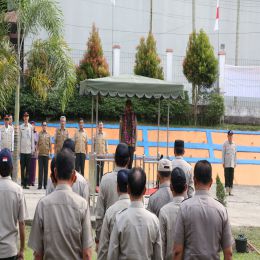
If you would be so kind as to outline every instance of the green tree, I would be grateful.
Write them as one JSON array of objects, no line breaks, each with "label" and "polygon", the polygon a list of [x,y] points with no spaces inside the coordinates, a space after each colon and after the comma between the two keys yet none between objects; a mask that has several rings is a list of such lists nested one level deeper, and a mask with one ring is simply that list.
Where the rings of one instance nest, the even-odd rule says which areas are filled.
[{"label": "green tree", "polygon": [[[57,5],[55,0],[12,0],[12,9],[16,11],[13,12],[13,17],[16,21],[17,33],[17,45],[15,46],[16,52],[15,51],[16,64],[21,64],[27,54],[23,49],[25,38],[29,35],[36,36],[41,29],[45,30],[50,36],[61,37],[62,31],[62,25],[63,21],[61,12]],[[20,93],[22,73],[22,68],[18,66],[19,67],[16,79],[15,102],[15,127],[14,150],[14,179],[17,180],[18,162],[18,155],[19,133],[18,127],[19,125],[20,103]],[[62,99],[64,102],[68,100],[68,95],[70,95],[72,91],[68,89],[72,86],[70,85],[65,85],[68,81],[64,82],[63,95],[64,95]],[[0,16],[7,17],[8,15],[2,11]],[[41,89],[39,88],[35,88],[39,94],[42,94]],[[7,0],[3,0],[2,3],[7,3]],[[33,87],[36,81],[31,83]],[[38,70],[38,77],[40,74]],[[10,40],[9,42],[10,46],[11,44]],[[72,75],[66,75],[70,77]],[[2,25],[0,27],[2,30]],[[8,22],[8,19],[5,20]]]},{"label": "green tree", "polygon": [[207,124],[214,125],[218,124],[220,123],[220,119],[224,116],[225,109],[224,104],[224,97],[216,93],[212,93],[214,94],[210,94],[208,101],[207,109],[205,115],[206,120]]},{"label": "green tree", "polygon": [[152,34],[153,33],[149,33],[147,38],[146,40],[142,37],[140,41],[140,43],[137,47],[136,59],[135,61],[134,74],[152,78],[163,79],[164,77],[163,73],[163,69],[160,65],[161,61],[157,53],[156,46],[156,42]]},{"label": "green tree", "polygon": [[216,194],[217,198],[219,201],[220,202],[225,206],[226,206],[226,195],[224,186],[221,181],[219,177],[219,175],[217,175],[216,180]]},{"label": "green tree", "polygon": [[73,62],[69,55],[69,49],[66,43],[62,38],[53,36],[46,40],[38,40],[34,42],[31,50],[29,51],[27,60],[28,68],[26,72],[26,77],[28,85],[32,88],[32,90],[38,94],[45,102],[50,90],[56,90],[57,94],[61,97],[61,101],[62,111],[65,111],[65,106],[72,95],[74,91],[75,87],[76,77],[75,67]]},{"label": "green tree", "polygon": [[109,71],[108,64],[103,54],[103,51],[100,37],[99,36],[98,30],[94,24],[93,24],[91,33],[90,34],[87,44],[87,50],[77,69],[77,74],[78,82],[82,81],[82,80],[94,78],[99,78],[109,76]]},{"label": "green tree", "polygon": [[212,87],[217,78],[218,72],[218,62],[214,54],[214,50],[212,46],[206,33],[202,30],[198,33],[194,32],[190,35],[188,44],[186,52],[186,56],[183,63],[183,70],[184,74],[189,82],[192,83],[192,99],[194,120],[195,126],[197,123],[197,112],[198,102],[201,95],[203,89],[208,89]]}]

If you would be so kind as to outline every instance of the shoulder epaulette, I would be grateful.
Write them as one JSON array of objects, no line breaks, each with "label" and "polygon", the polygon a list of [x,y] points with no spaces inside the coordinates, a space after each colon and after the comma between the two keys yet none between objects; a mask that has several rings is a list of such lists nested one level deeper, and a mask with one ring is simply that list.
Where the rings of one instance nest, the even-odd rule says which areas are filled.
[{"label": "shoulder epaulette", "polygon": [[181,203],[182,203],[192,198],[193,197],[187,197],[189,198],[185,198]]}]

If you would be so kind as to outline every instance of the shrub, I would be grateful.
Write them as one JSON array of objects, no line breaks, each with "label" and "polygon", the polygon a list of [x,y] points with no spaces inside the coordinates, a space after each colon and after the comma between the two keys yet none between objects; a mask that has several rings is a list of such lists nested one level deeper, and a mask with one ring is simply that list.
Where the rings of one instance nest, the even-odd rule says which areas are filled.
[{"label": "shrub", "polygon": [[226,195],[224,186],[221,181],[219,177],[219,175],[217,175],[216,180],[216,194],[217,198],[219,201],[220,202],[225,206],[226,206]]}]

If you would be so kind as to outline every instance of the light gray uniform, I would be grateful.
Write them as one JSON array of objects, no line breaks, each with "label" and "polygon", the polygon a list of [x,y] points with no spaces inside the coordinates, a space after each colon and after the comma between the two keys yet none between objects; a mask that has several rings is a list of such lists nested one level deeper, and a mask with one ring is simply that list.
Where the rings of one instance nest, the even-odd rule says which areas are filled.
[{"label": "light gray uniform", "polygon": [[154,193],[150,196],[147,209],[153,213],[158,217],[159,217],[159,213],[161,208],[168,203],[174,198],[170,189],[170,182],[166,182],[168,183],[161,184],[159,185],[159,189]]},{"label": "light gray uniform", "polygon": [[20,153],[23,154],[31,154],[35,152],[35,145],[33,129],[32,125],[29,122],[26,126],[24,123],[21,125],[20,126]]},{"label": "light gray uniform", "polygon": [[186,179],[186,184],[188,185],[187,196],[190,197],[194,196],[194,188],[193,173],[193,169],[191,165],[184,160],[182,156],[176,156],[174,160],[172,162],[173,169],[177,167],[181,168],[184,171]]},{"label": "light gray uniform", "polygon": [[107,209],[111,206],[118,200],[117,185],[117,174],[119,170],[123,169],[124,168],[116,167],[113,172],[108,173],[103,176],[100,184],[100,188],[98,197],[97,202],[95,214],[96,216],[96,239],[100,240],[99,239],[103,222],[104,217]]},{"label": "light gray uniform", "polygon": [[8,127],[5,127],[5,124],[0,130],[0,148],[1,150],[5,148],[9,149],[12,152],[14,149],[14,128],[12,126],[8,125]]},{"label": "light gray uniform", "polygon": [[0,177],[0,207],[1,211],[0,226],[0,258],[7,258],[12,257],[17,255],[17,244],[18,232],[17,223],[22,222],[28,218],[28,214],[25,200],[22,188],[14,182],[12,181],[10,176],[6,177]]},{"label": "light gray uniform", "polygon": [[[89,202],[89,185],[85,178],[80,174],[76,171],[76,177],[77,177],[76,181],[72,186],[72,190],[83,198],[86,199],[87,202]],[[50,178],[48,180],[46,191],[46,195],[50,194],[51,193],[55,190],[55,188]]]},{"label": "light gray uniform", "polygon": [[231,143],[230,144],[228,140],[226,141],[225,141],[223,145],[222,156],[222,161],[224,165],[225,168],[235,168],[236,166],[237,161],[236,150],[236,144],[233,142]]},{"label": "light gray uniform", "polygon": [[98,260],[106,260],[107,258],[109,243],[110,238],[114,224],[116,218],[116,214],[121,211],[129,207],[130,203],[130,199],[128,194],[122,194],[121,196],[120,194],[118,201],[116,201],[111,207],[110,206],[106,212],[103,223],[101,232],[99,245],[98,250]]},{"label": "light gray uniform", "polygon": [[116,219],[112,233],[110,239],[108,256],[107,260],[148,260],[152,259],[157,260],[162,260],[162,252],[161,237],[158,218],[153,214],[144,208],[143,202],[138,201],[134,201],[130,204],[129,208],[124,210],[117,214]]},{"label": "light gray uniform", "polygon": [[160,228],[162,240],[162,244],[163,256],[164,260],[172,260],[173,258],[173,254],[174,234],[175,226],[177,218],[177,217],[181,203],[184,199],[184,197],[182,196],[175,196],[177,197],[173,197],[172,201],[163,207],[161,208],[159,216]]},{"label": "light gray uniform", "polygon": [[186,200],[181,204],[175,228],[174,243],[184,245],[184,260],[209,260],[220,260],[219,253],[221,249],[225,249],[232,246],[233,238],[232,240],[231,228],[229,223],[227,209],[219,202],[211,197],[209,191],[201,190],[197,190],[194,197]]},{"label": "light gray uniform", "polygon": [[89,205],[85,200],[73,191],[69,185],[57,185],[55,191],[40,200],[37,206],[29,239],[28,246],[36,252],[39,253],[44,253],[44,259],[82,259],[82,255],[83,249],[91,248],[93,244]]}]

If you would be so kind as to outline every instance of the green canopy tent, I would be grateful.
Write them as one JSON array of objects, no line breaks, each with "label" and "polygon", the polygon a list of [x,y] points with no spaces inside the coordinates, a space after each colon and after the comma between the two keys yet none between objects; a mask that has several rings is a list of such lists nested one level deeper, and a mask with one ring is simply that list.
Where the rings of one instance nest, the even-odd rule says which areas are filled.
[{"label": "green canopy tent", "polygon": [[[93,131],[94,109],[94,97],[96,97],[96,126],[98,122],[98,96],[122,97],[133,98],[131,97],[146,98],[153,98],[158,99],[158,123],[157,146],[157,155],[159,151],[159,141],[160,119],[160,99],[175,99],[184,97],[184,88],[182,84],[175,84],[162,80],[145,77],[141,76],[133,75],[121,75],[119,76],[114,76],[101,78],[91,79],[87,79],[80,82],[80,95],[92,95],[92,132],[91,134],[93,139]],[[168,140],[169,118],[169,107],[168,105],[167,126],[167,157],[168,155]]]}]

